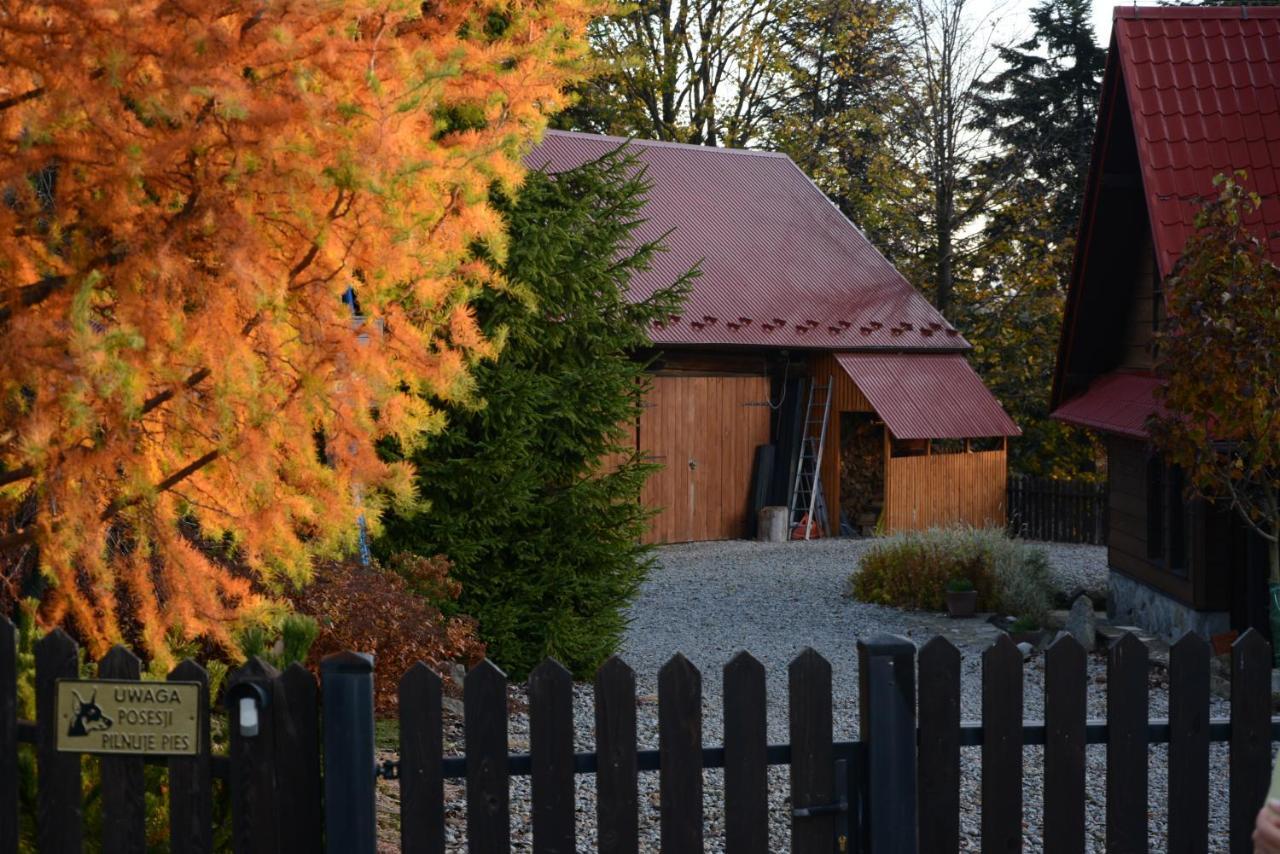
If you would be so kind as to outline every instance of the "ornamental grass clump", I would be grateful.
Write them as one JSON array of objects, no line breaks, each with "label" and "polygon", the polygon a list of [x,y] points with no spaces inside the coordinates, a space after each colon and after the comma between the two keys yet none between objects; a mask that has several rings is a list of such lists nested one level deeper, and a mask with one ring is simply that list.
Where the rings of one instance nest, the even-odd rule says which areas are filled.
[{"label": "ornamental grass clump", "polygon": [[978,592],[978,609],[1001,611],[1042,620],[1051,604],[1047,557],[1042,550],[1006,536],[1000,529],[954,527],[897,533],[879,541],[862,557],[857,571],[850,578],[852,596],[864,602],[923,610],[944,611],[946,590],[965,582]]}]

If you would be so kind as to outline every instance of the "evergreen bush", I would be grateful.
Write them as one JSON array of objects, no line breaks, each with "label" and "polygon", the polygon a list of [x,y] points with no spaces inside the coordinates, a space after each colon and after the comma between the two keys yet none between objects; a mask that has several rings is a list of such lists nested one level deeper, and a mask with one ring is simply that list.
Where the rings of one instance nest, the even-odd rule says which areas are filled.
[{"label": "evergreen bush", "polygon": [[[499,358],[472,366],[476,402],[430,398],[428,403],[447,412],[448,428],[408,455],[416,465],[421,503],[415,512],[389,516],[377,548],[381,555],[401,551],[449,557],[462,595],[445,607],[475,617],[491,659],[520,679],[545,656],[554,656],[578,675],[588,675],[618,646],[626,623],[625,612],[649,566],[649,549],[640,543],[649,514],[638,500],[643,483],[654,467],[640,458],[632,433],[648,385],[645,361],[637,356],[649,346],[648,328],[678,311],[692,272],[669,286],[629,298],[632,275],[646,268],[662,243],[638,238],[647,183],[636,159],[624,147],[603,158],[557,174],[531,173],[516,197],[495,200],[508,225],[509,247],[501,264],[505,287],[483,291],[472,300],[483,331],[503,346]],[[403,450],[389,444],[383,451],[393,459]]]}]

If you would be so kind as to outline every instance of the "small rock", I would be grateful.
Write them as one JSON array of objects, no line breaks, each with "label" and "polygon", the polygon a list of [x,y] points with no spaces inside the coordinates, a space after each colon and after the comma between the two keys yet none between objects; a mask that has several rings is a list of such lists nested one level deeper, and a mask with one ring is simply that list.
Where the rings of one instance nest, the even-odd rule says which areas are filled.
[{"label": "small rock", "polygon": [[460,687],[464,686],[467,669],[461,662],[452,662],[448,664],[448,674],[452,679],[456,685]]},{"label": "small rock", "polygon": [[463,717],[465,708],[462,700],[446,695],[441,698],[442,707],[445,711],[459,717]]},{"label": "small rock", "polygon": [[1022,654],[1024,659],[1029,658],[1035,647],[1031,643],[1025,642],[1017,643],[1017,647]]},{"label": "small rock", "polygon": [[1065,629],[1083,646],[1086,651],[1094,649],[1097,638],[1097,623],[1093,601],[1087,596],[1082,594],[1075,599],[1068,615]]}]

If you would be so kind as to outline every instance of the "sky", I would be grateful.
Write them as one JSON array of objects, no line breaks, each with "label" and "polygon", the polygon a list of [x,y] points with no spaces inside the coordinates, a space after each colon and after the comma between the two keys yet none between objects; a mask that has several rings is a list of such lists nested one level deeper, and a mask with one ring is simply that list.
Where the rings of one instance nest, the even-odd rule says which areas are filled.
[{"label": "sky", "polygon": [[[987,18],[994,29],[994,42],[1007,43],[1029,34],[1031,28],[1029,18],[1030,9],[1036,4],[1035,0],[970,0],[975,14]],[[1093,20],[1099,43],[1105,47],[1109,42],[1112,14],[1115,5],[1132,5],[1132,2],[1118,4],[1116,0],[1093,0]],[[1152,5],[1151,0],[1140,0],[1139,5]]]}]

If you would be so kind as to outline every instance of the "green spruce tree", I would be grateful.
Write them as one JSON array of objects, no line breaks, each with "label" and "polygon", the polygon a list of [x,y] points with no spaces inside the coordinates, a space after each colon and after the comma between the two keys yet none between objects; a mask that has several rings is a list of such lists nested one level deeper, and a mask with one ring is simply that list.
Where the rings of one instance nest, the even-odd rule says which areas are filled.
[{"label": "green spruce tree", "polygon": [[638,164],[625,148],[599,160],[559,174],[530,173],[517,197],[497,199],[508,225],[509,249],[502,266],[507,288],[482,292],[474,302],[484,332],[505,344],[498,358],[474,366],[478,406],[432,401],[448,410],[449,428],[413,455],[423,507],[417,514],[388,519],[379,550],[448,555],[463,589],[456,608],[476,618],[492,659],[520,679],[546,655],[557,658],[577,675],[588,675],[618,647],[626,622],[624,613],[649,565],[649,550],[640,542],[649,514],[639,502],[641,486],[654,467],[640,458],[627,426],[638,418],[647,384],[645,364],[634,355],[647,346],[650,324],[679,310],[688,277],[645,296],[630,293],[632,275],[646,268],[662,243],[637,240],[647,186]]},{"label": "green spruce tree", "polygon": [[[1105,50],[1096,43],[1090,0],[1044,0],[1030,11],[1034,32],[1020,44],[997,47],[1004,70],[980,85],[978,127],[988,132],[999,146],[999,153],[989,160],[985,170],[995,179],[1007,184],[1017,200],[1040,199],[1043,213],[1029,224],[1054,245],[1070,238],[1076,228],[1096,123],[1096,111],[1105,63]],[[992,216],[987,231],[1028,227],[1017,205],[1018,218]]]}]

